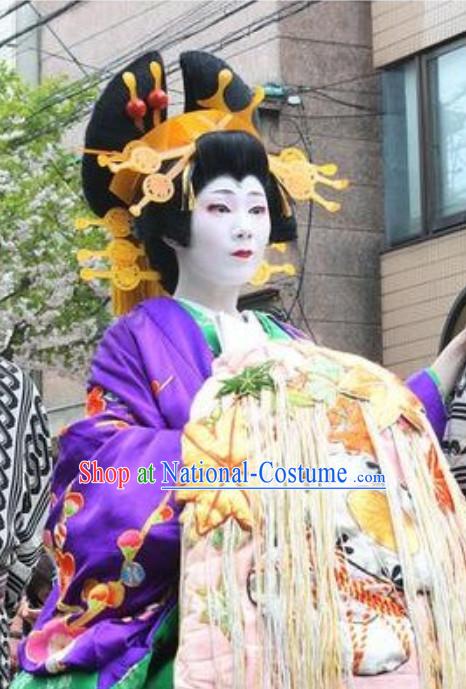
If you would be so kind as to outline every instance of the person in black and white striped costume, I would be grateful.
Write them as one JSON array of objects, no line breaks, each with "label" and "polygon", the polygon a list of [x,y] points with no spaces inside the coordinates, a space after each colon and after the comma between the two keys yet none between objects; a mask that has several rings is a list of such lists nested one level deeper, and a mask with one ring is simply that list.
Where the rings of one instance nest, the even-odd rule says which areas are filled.
[{"label": "person in black and white striped costume", "polygon": [[448,406],[448,421],[442,447],[449,462],[452,473],[455,477],[464,495],[466,496],[466,368],[457,382],[452,398]]},{"label": "person in black and white striped costume", "polygon": [[441,445],[450,466],[451,471],[464,495],[466,496],[466,370],[465,366],[466,360],[466,327],[447,344],[436,361],[436,371],[441,375],[445,392],[444,397],[447,415],[445,431]]},{"label": "person in black and white striped costume", "polygon": [[43,527],[49,506],[49,494],[52,463],[47,418],[38,392],[30,378],[15,365],[0,357],[0,689],[6,689],[10,683],[10,640],[9,623],[15,614],[23,592],[41,552]]}]

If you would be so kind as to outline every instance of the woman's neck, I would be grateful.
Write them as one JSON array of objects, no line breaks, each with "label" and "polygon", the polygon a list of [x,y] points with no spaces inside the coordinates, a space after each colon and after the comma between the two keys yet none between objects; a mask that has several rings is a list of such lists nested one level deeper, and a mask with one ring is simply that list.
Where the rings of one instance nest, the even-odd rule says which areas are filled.
[{"label": "woman's neck", "polygon": [[183,279],[181,274],[177,287],[173,296],[179,299],[184,299],[195,302],[216,312],[222,311],[234,315],[238,314],[237,304],[239,296],[239,288],[233,287],[222,287],[200,280],[196,275],[196,280]]}]

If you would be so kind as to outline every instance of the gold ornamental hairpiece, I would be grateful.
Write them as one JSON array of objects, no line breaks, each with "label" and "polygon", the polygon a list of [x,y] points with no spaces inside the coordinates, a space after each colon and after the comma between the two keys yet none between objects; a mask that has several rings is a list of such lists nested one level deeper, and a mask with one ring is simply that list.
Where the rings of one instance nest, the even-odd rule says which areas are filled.
[{"label": "gold ornamental hairpiece", "polygon": [[[112,285],[114,313],[123,313],[142,298],[163,293],[158,273],[150,269],[142,244],[131,233],[132,218],[138,218],[149,203],[165,204],[173,198],[175,191],[175,180],[182,174],[182,208],[192,210],[194,206],[194,194],[190,179],[196,139],[207,133],[218,131],[242,131],[261,139],[253,121],[255,112],[266,95],[262,87],[255,87],[250,103],[240,111],[230,111],[225,99],[225,91],[233,79],[233,72],[226,68],[219,71],[216,92],[208,98],[197,101],[203,109],[186,113],[161,121],[161,113],[168,105],[168,95],[161,89],[162,77],[161,66],[153,61],[149,67],[155,85],[145,101],[138,97],[136,76],[130,71],[123,72],[122,78],[129,96],[125,111],[143,133],[149,107],[152,111],[152,127],[140,137],[126,144],[122,151],[109,150],[83,149],[86,154],[95,155],[99,166],[108,169],[112,174],[109,190],[122,202],[122,207],[111,208],[103,218],[82,218],[77,220],[75,228],[82,230],[92,226],[101,226],[109,232],[110,240],[105,248],[97,251],[83,249],[78,252],[77,259],[82,264],[97,260],[99,267],[83,267],[81,277],[85,280],[100,278],[109,279]],[[339,202],[325,199],[316,187],[320,185],[339,191],[347,188],[349,180],[336,178],[338,167],[334,164],[314,164],[301,149],[285,148],[278,154],[268,154],[269,171],[276,181],[280,196],[283,215],[289,218],[292,214],[290,199],[296,202],[315,202],[330,212],[337,212],[341,206]],[[292,264],[274,265],[264,261],[251,281],[253,285],[265,284],[275,272],[293,276],[296,271]]]}]

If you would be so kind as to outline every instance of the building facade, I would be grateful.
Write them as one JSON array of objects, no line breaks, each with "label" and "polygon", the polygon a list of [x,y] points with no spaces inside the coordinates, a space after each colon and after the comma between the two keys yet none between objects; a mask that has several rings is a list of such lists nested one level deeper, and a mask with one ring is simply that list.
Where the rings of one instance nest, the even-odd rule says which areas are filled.
[{"label": "building facade", "polygon": [[440,347],[466,323],[466,74],[464,70],[466,55],[466,5],[462,2],[372,2],[373,65],[380,71],[383,91],[383,147],[385,203],[385,247],[381,257],[383,360],[386,366],[404,376],[432,361]]}]

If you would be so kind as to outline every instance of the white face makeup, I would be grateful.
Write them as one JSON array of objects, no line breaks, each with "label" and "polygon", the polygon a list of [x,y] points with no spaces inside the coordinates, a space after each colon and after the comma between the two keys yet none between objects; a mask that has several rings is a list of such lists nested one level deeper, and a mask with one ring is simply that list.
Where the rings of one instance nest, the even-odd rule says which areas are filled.
[{"label": "white face makeup", "polygon": [[188,273],[190,279],[209,283],[214,287],[240,287],[251,279],[263,257],[270,236],[270,220],[266,195],[263,186],[256,177],[248,176],[239,182],[226,175],[217,178],[208,183],[197,196],[195,208],[192,213],[190,246],[177,251],[179,261],[181,277],[183,272]]}]

